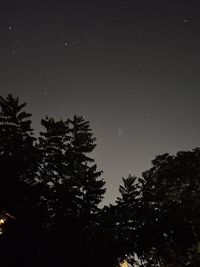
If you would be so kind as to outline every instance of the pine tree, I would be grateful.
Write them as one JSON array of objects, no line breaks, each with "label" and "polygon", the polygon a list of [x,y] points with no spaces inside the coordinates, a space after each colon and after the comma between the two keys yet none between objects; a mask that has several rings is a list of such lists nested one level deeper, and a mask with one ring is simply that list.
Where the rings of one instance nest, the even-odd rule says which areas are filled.
[{"label": "pine tree", "polygon": [[23,110],[27,103],[20,104],[18,98],[14,98],[10,93],[6,98],[0,97],[0,105],[1,109],[0,116],[0,187],[0,207],[1,211],[6,211],[18,217],[23,201],[25,203],[30,192],[28,192],[30,187],[28,185],[34,184],[34,176],[37,166],[35,157],[36,153],[34,146],[35,139],[33,136],[33,131],[31,127],[31,119],[30,121],[31,114],[27,113]]},{"label": "pine tree", "polygon": [[[73,120],[61,121],[57,121],[47,118],[41,123],[45,127],[45,131],[40,133],[39,144],[39,148],[43,156],[41,163],[40,174],[40,182],[44,185],[45,191],[44,198],[50,214],[50,218],[51,225],[50,229],[51,233],[51,244],[47,247],[55,253],[50,253],[53,258],[51,261],[58,261],[55,251],[59,254],[59,261],[65,261],[69,255],[71,263],[75,265],[83,261],[83,258],[86,254],[87,241],[97,220],[98,206],[102,198],[105,191],[104,187],[104,181],[98,177],[102,174],[96,171],[96,166],[93,159],[86,155],[92,152],[96,145],[94,143],[96,139],[93,136],[88,122],[81,117],[74,116]],[[65,241],[65,247],[58,245]]]},{"label": "pine tree", "polygon": [[92,133],[89,122],[85,121],[83,117],[74,116],[72,120],[70,118],[67,122],[69,129],[69,142],[67,148],[66,155],[68,162],[68,169],[71,177],[73,177],[77,184],[81,193],[80,197],[81,201],[79,209],[79,216],[86,228],[90,223],[92,224],[96,214],[98,211],[98,205],[101,201],[105,192],[104,186],[105,182],[99,178],[102,173],[101,171],[97,171],[97,166],[92,158],[87,155],[92,152],[96,146],[95,142],[96,140]]},{"label": "pine tree", "polygon": [[117,236],[120,241],[121,239],[121,248],[120,250],[122,259],[125,259],[125,257],[130,260],[131,258],[132,264],[136,259],[136,253],[139,257],[138,244],[138,235],[140,231],[141,225],[140,215],[141,209],[141,191],[143,180],[134,176],[129,175],[127,178],[122,178],[123,184],[119,186],[119,191],[121,196],[117,198],[116,205],[117,214],[116,218],[117,222]]},{"label": "pine tree", "polygon": [[120,185],[119,190],[121,197],[118,197],[116,202],[119,211],[118,212],[120,217],[119,228],[120,226],[120,231],[119,231],[121,235],[124,239],[128,240],[130,236],[130,232],[131,230],[132,239],[134,235],[135,236],[139,226],[138,219],[138,215],[140,207],[141,193],[141,183],[139,183],[138,178],[134,176],[129,175],[128,178],[122,178],[123,184],[124,185]]},{"label": "pine tree", "polygon": [[78,266],[87,266],[93,250],[93,241],[95,234],[96,230],[98,227],[99,223],[98,219],[99,209],[98,205],[101,201],[105,192],[103,179],[100,179],[101,171],[97,171],[97,167],[94,163],[94,159],[88,156],[88,154],[92,153],[96,145],[95,143],[96,139],[93,135],[88,121],[85,121],[83,117],[74,116],[73,119],[66,120],[69,130],[69,137],[70,137],[67,149],[66,154],[68,161],[68,170],[71,178],[72,177],[79,189],[80,195],[80,200],[78,210],[77,224],[78,228],[76,239],[76,256],[78,260]]},{"label": "pine tree", "polygon": [[141,181],[139,181],[137,177],[129,175],[127,178],[122,178],[123,184],[119,186],[120,197],[118,197],[114,205],[105,206],[101,211],[99,215],[99,224],[96,230],[93,238],[92,249],[91,265],[98,266],[119,266],[119,261],[123,262],[126,259],[130,260],[135,263],[136,256],[134,258],[137,248],[136,244],[137,240],[138,229],[140,224],[138,219],[140,206],[141,194]]},{"label": "pine tree", "polygon": [[[87,215],[87,216],[95,214],[98,210],[98,205],[101,201],[105,192],[103,179],[99,179],[102,172],[100,171],[96,171],[97,167],[92,158],[88,157],[88,154],[92,152],[96,146],[95,142],[96,138],[94,138],[90,128],[89,122],[84,120],[83,117],[74,116],[73,120],[69,119],[65,122],[61,120],[56,122],[52,119],[47,118],[42,120],[42,124],[45,128],[45,131],[40,133],[39,142],[38,146],[43,156],[43,159],[41,163],[40,176],[41,181],[47,184],[47,182],[51,192],[57,194],[57,197],[62,196],[58,194],[60,185],[64,191],[65,189],[66,199],[61,203],[69,202],[76,201],[76,206],[72,207],[71,212],[76,212],[77,219]],[[71,193],[70,199],[67,200],[67,195]]]},{"label": "pine tree", "polygon": [[44,193],[43,198],[46,206],[49,211],[49,219],[54,224],[56,220],[60,220],[60,218],[70,215],[72,216],[72,213],[76,212],[77,208],[77,200],[79,193],[78,189],[74,183],[73,179],[69,176],[68,169],[68,164],[66,156],[65,157],[68,141],[69,143],[69,137],[68,135],[69,131],[67,126],[62,120],[56,121],[52,118],[45,117],[47,118],[42,119],[41,123],[45,130],[46,131],[40,132],[39,142],[38,147],[42,156],[42,160],[40,163],[40,171],[39,178],[40,182],[44,189],[43,192]]},{"label": "pine tree", "polygon": [[38,204],[38,196],[36,188],[36,178],[38,158],[37,150],[34,145],[35,140],[31,126],[30,114],[24,111],[26,103],[19,104],[19,98],[14,98],[10,93],[6,98],[0,97],[0,176],[0,215],[3,220],[6,221],[3,225],[3,230],[0,245],[2,253],[1,261],[4,266],[27,266],[27,265],[31,266],[30,262],[35,255],[37,248],[37,242],[36,237],[39,230],[38,225],[40,220],[37,208]]}]

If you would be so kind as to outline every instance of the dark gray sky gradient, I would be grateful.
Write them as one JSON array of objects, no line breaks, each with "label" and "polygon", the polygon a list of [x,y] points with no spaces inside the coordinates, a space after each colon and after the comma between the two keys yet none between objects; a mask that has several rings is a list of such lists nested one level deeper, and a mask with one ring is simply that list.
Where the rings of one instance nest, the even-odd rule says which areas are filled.
[{"label": "dark gray sky gradient", "polygon": [[35,0],[29,1],[21,0],[9,1],[1,1],[0,18],[0,31],[1,35],[0,50],[0,93],[4,96],[8,93],[12,93],[28,103],[27,110],[33,113],[33,124],[38,132],[40,128],[40,119],[46,115],[58,118],[67,118],[75,114],[82,115],[91,122],[98,144],[94,154],[99,168],[103,170],[107,189],[105,203],[113,202],[118,194],[118,187],[122,176],[126,177],[129,173],[139,175],[150,166],[150,161],[158,154],[166,152],[175,152],[182,149],[191,149],[200,145],[200,126],[199,122],[200,108],[200,7],[197,1],[187,0],[179,1],[156,0],[158,1],[142,0],[87,0],[67,1]]}]

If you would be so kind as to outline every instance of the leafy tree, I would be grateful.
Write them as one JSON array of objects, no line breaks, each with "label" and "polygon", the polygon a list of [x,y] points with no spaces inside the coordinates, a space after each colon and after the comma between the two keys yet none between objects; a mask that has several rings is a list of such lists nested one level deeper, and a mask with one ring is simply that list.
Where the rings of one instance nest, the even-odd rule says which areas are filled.
[{"label": "leafy tree", "polygon": [[[81,217],[84,209],[85,215],[87,211],[92,214],[98,211],[98,205],[102,199],[105,190],[103,187],[105,182],[101,179],[98,179],[102,172],[96,170],[96,164],[90,164],[94,162],[94,160],[86,155],[92,152],[96,145],[94,143],[97,138],[94,138],[89,125],[89,122],[80,117],[74,116],[73,120],[68,119],[65,123],[61,120],[56,122],[52,119],[47,118],[42,120],[42,124],[45,128],[45,131],[40,133],[39,142],[38,146],[43,157],[40,170],[40,180],[47,184],[51,192],[57,194],[59,191],[59,187],[62,187],[66,189],[65,194],[69,194],[69,199],[62,200],[62,204],[71,202],[76,202],[77,206],[68,210],[71,216],[74,209],[77,209],[76,214],[77,217]],[[67,207],[62,210],[62,214],[67,212]],[[76,200],[72,197],[76,195]],[[56,201],[54,197],[54,205]],[[58,210],[56,210],[57,214],[58,216]]]},{"label": "leafy tree", "polygon": [[200,149],[197,148],[191,151],[179,151],[175,156],[167,154],[156,157],[152,162],[153,166],[147,171],[143,173],[145,184],[142,191],[143,197],[143,217],[144,225],[141,236],[141,239],[144,251],[154,262],[160,263],[160,266],[199,266],[200,222],[200,162]]},{"label": "leafy tree", "polygon": [[[66,261],[66,250],[73,264],[78,264],[76,261],[81,259],[82,263],[86,253],[87,247],[86,240],[91,233],[95,223],[97,214],[99,210],[98,205],[105,191],[103,179],[98,179],[102,172],[97,172],[95,164],[89,164],[95,161],[86,155],[92,152],[95,147],[93,136],[88,122],[81,117],[74,116],[73,120],[68,120],[64,122],[62,120],[57,122],[52,119],[47,118],[42,120],[42,124],[45,128],[45,132],[41,132],[38,146],[43,158],[40,165],[40,183],[44,185],[44,199],[50,215],[51,229],[51,235],[53,242],[57,247],[52,246],[51,250],[58,251]],[[58,247],[60,240],[68,240],[69,243],[64,247]]]},{"label": "leafy tree", "polygon": [[63,243],[66,243],[66,240],[73,240],[74,229],[75,225],[74,220],[75,214],[77,213],[79,192],[78,189],[69,175],[67,168],[68,163],[65,155],[66,151],[67,143],[69,140],[68,133],[69,131],[67,125],[62,120],[56,121],[52,118],[45,117],[47,118],[41,120],[41,123],[44,128],[44,131],[40,133],[38,148],[42,157],[40,164],[39,175],[39,183],[42,190],[42,198],[41,205],[47,210],[46,225],[46,237],[43,243],[43,248],[41,251],[41,258],[43,258],[43,265],[47,265],[49,266],[58,264],[58,260],[66,260],[66,256],[64,254],[70,255],[74,249],[73,241],[67,243],[63,249]]},{"label": "leafy tree", "polygon": [[[37,151],[34,146],[34,142],[35,140],[31,126],[30,114],[25,112],[24,110],[26,103],[19,104],[19,98],[14,98],[10,93],[6,98],[0,97],[0,106],[1,110],[0,115],[0,208],[1,218],[6,222],[3,226],[4,233],[2,236],[0,244],[5,258],[4,266],[14,266],[20,263],[18,260],[21,255],[22,258],[22,252],[19,248],[18,241],[20,243],[23,249],[23,253],[28,255],[31,260],[32,251],[34,250],[32,245],[35,241],[34,233],[37,228],[37,196],[35,190],[35,186],[36,182],[35,177],[37,170]],[[23,256],[24,262],[28,259]],[[8,256],[12,253],[12,257]],[[23,262],[21,262],[21,266],[23,266]]]},{"label": "leafy tree", "polygon": [[122,178],[123,184],[119,188],[120,194],[121,196],[117,198],[115,205],[105,206],[100,213],[100,222],[99,227],[96,228],[96,232],[94,237],[93,252],[94,257],[93,262],[91,265],[100,266],[114,267],[119,265],[119,261],[123,262],[126,259],[133,264],[137,263],[136,262],[136,258],[138,235],[139,228],[141,223],[139,219],[139,215],[141,198],[141,181],[139,181],[137,177],[129,175],[127,178]]},{"label": "leafy tree", "polygon": [[[87,265],[91,250],[91,242],[94,238],[95,229],[99,224],[98,220],[100,211],[98,205],[102,199],[105,191],[104,182],[100,177],[102,172],[98,171],[93,159],[87,156],[92,152],[96,145],[89,123],[81,117],[74,116],[73,120],[61,121],[47,118],[40,121],[45,129],[40,135],[38,144],[34,138],[30,119],[31,115],[23,110],[27,104],[20,104],[19,99],[9,95],[5,98],[1,97],[0,102],[1,111],[0,116],[0,215],[1,224],[7,221],[2,229],[6,230],[0,238],[0,248],[5,256],[4,266],[18,266],[20,261],[20,266],[35,265],[47,266],[64,265],[68,259],[76,266]],[[11,253],[13,257],[7,257]]]},{"label": "leafy tree", "polygon": [[[53,118],[49,119],[48,116],[46,119],[42,119],[41,123],[45,130],[45,131],[40,133],[39,142],[38,148],[42,156],[42,161],[41,159],[40,166],[39,177],[40,183],[43,187],[44,191],[43,200],[49,212],[49,216],[48,221],[53,221],[60,216],[64,216],[69,213],[73,209],[68,202],[73,203],[73,199],[71,197],[76,194],[69,195],[73,187],[69,187],[71,180],[67,173],[67,164],[65,155],[66,149],[66,143],[69,139],[67,135],[68,131],[65,123],[61,120],[56,122]],[[68,185],[66,189],[67,183]]]}]

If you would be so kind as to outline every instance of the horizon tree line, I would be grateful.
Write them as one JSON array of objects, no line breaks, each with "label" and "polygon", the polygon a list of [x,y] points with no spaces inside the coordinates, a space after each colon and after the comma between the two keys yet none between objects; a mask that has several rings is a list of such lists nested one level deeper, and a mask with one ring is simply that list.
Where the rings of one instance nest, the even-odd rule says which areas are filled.
[{"label": "horizon tree line", "polygon": [[200,265],[200,148],[196,148],[190,151],[180,151],[175,155],[165,154],[157,156],[152,162],[152,168],[142,173],[142,178],[130,175],[126,178],[122,178],[122,183],[119,187],[120,196],[116,200],[114,204],[99,208],[105,192],[105,181],[101,176],[103,171],[98,171],[95,161],[90,155],[96,146],[96,139],[93,135],[89,122],[81,116],[57,120],[47,117],[41,120],[42,130],[36,139],[31,124],[31,115],[25,111],[26,103],[20,103],[19,98],[9,94],[5,97],[0,96],[0,246],[2,266],[8,267],[27,266],[33,267],[48,266],[55,266],[62,267],[70,265],[78,267],[91,266],[97,266],[116,267],[125,260],[132,266],[151,267],[178,267],[187,266],[192,267]]}]

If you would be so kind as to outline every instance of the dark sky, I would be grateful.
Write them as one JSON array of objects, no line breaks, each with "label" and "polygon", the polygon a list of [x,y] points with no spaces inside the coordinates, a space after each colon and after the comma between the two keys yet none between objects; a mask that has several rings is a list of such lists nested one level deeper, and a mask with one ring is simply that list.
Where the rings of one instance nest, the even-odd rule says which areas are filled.
[{"label": "dark sky", "polygon": [[4,96],[8,93],[12,93],[28,103],[27,111],[33,113],[33,123],[36,130],[40,131],[40,119],[46,115],[52,116],[56,118],[67,118],[75,114],[84,115],[91,123],[98,145],[94,154],[99,169],[103,169],[107,190],[105,203],[113,202],[118,194],[118,187],[122,176],[127,177],[129,173],[139,175],[145,170],[150,167],[150,163],[154,156],[160,153],[191,149],[200,145],[200,126],[199,122],[200,106],[200,8],[199,1],[185,0],[159,0],[155,1],[147,0],[73,0],[69,1],[49,0],[1,0],[0,13],[0,93]]}]

